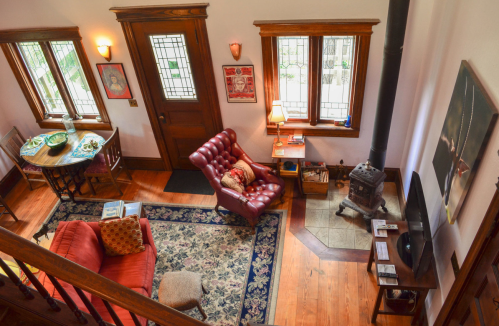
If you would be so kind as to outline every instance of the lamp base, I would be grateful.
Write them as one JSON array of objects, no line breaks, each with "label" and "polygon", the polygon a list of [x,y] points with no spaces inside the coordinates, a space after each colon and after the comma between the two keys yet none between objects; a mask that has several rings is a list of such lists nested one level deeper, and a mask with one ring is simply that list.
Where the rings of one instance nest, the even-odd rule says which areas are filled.
[{"label": "lamp base", "polygon": [[275,144],[275,146],[282,146],[283,144],[283,142],[279,140],[279,142],[278,140]]}]

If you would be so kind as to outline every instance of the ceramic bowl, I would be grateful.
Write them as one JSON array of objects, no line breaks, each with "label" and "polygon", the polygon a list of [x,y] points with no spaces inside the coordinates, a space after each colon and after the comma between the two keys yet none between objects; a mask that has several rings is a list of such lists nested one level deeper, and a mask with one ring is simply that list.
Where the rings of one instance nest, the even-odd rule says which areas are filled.
[{"label": "ceramic bowl", "polygon": [[47,146],[48,146],[52,149],[57,150],[64,148],[68,141],[68,133],[66,132],[58,132],[46,138],[45,137],[45,142]]}]

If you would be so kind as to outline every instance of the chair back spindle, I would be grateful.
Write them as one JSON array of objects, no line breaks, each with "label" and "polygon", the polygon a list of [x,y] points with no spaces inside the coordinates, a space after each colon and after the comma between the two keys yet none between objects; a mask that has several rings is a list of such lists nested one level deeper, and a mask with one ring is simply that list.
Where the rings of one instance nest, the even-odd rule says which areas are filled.
[{"label": "chair back spindle", "polygon": [[124,326],[123,324],[116,313],[112,307],[109,303],[109,302],[103,299],[101,299],[103,302],[110,315],[114,322],[116,326]]}]

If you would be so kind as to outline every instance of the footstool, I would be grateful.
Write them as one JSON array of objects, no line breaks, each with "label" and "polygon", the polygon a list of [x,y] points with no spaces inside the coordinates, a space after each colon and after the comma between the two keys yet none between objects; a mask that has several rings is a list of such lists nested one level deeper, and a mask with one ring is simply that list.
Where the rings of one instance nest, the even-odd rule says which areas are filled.
[{"label": "footstool", "polygon": [[207,294],[207,293],[201,282],[201,275],[197,273],[185,271],[180,271],[178,272],[168,272],[164,274],[158,290],[158,298],[159,302],[180,311],[190,310],[195,307],[197,307],[203,317],[203,322],[207,317],[200,304],[203,293]]}]

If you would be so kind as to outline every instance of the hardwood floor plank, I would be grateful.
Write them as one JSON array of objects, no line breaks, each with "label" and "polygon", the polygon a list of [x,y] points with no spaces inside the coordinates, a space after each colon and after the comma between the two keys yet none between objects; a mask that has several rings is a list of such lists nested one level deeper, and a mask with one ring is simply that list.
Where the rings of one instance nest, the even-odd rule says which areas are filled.
[{"label": "hardwood floor plank", "polygon": [[[287,209],[288,213],[284,243],[284,252],[282,262],[274,324],[282,326],[307,325],[326,326],[324,325],[345,326],[370,325],[370,318],[377,292],[376,280],[373,274],[367,273],[365,263],[320,260],[317,256],[289,231],[294,196],[299,196],[294,189],[294,179],[286,179],[285,204],[276,199],[269,208],[274,209]],[[82,188],[83,198],[100,198],[212,206],[216,206],[216,196],[195,195],[162,192],[172,172],[131,170],[133,180],[129,182],[124,175],[118,179],[123,195],[121,197],[113,185],[96,185],[96,195],[92,196],[86,183]],[[30,238],[39,228],[59,199],[46,184],[35,184],[32,192],[22,179],[10,192],[5,199],[21,221],[16,223],[10,216],[4,215],[0,220],[0,226],[8,229],[26,238]],[[376,325],[410,325],[410,317],[389,316],[379,315]]]}]

